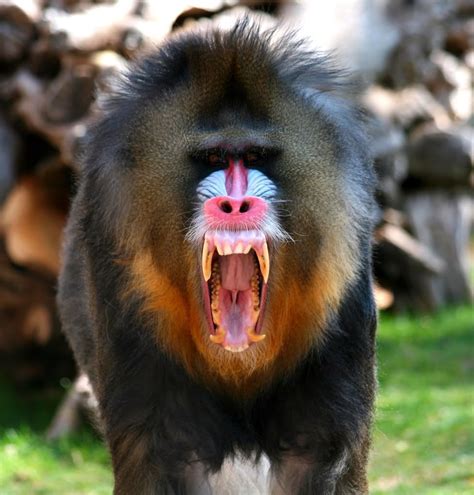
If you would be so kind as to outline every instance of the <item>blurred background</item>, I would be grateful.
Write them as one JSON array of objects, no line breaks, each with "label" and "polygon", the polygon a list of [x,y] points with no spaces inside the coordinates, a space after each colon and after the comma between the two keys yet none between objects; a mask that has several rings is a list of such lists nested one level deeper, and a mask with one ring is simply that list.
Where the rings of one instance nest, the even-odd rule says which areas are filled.
[{"label": "blurred background", "polygon": [[319,50],[330,50],[336,63],[348,68],[361,90],[359,101],[369,116],[369,130],[379,182],[377,194],[381,208],[374,237],[374,266],[377,303],[382,313],[378,341],[380,384],[370,474],[373,494],[474,494],[474,317],[472,305],[473,258],[473,142],[474,0],[303,0],[299,2],[236,0],[159,1],[155,0],[0,0],[0,494],[111,494],[112,480],[107,452],[86,418],[92,403],[88,389],[77,375],[71,354],[61,333],[54,300],[64,225],[79,168],[77,161],[89,122],[100,112],[97,102],[126,64],[162,42],[170,32],[198,23],[215,22],[229,24],[244,10],[256,10],[269,21],[279,20],[302,35]]}]

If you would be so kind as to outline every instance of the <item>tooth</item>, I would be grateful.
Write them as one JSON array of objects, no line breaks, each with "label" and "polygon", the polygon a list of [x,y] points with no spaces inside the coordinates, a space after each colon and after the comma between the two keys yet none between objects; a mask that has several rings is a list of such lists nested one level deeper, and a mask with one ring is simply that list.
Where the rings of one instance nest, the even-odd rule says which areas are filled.
[{"label": "tooth", "polygon": [[247,334],[251,342],[256,343],[262,341],[267,336],[264,334],[256,334],[254,328],[253,328],[250,327],[247,331]]},{"label": "tooth", "polygon": [[269,275],[270,267],[270,259],[269,257],[268,246],[266,242],[264,242],[262,248],[262,252],[257,254],[258,259],[261,272],[265,283],[267,283]]},{"label": "tooth", "polygon": [[240,254],[243,253],[243,244],[242,242],[238,242],[234,249],[234,253],[236,254]]},{"label": "tooth", "polygon": [[224,252],[223,250],[224,255],[228,255],[232,254],[232,249],[229,243],[225,243],[224,246]]},{"label": "tooth", "polygon": [[212,261],[214,249],[209,250],[209,244],[207,239],[205,239],[203,247],[202,256],[202,267],[204,278],[206,282],[210,279],[212,272]]},{"label": "tooth", "polygon": [[215,334],[210,334],[210,339],[213,343],[218,344],[222,344],[224,341],[226,333],[222,328],[218,327]]},{"label": "tooth", "polygon": [[219,242],[216,242],[216,247],[219,255],[223,256],[224,254],[221,246]]},{"label": "tooth", "polygon": [[245,254],[248,254],[250,251],[252,247],[249,243],[243,250],[244,255]]},{"label": "tooth", "polygon": [[245,350],[249,347],[248,344],[242,344],[244,345],[236,346],[227,346],[223,348],[226,350],[235,353],[244,351]]},{"label": "tooth", "polygon": [[216,325],[220,325],[221,321],[220,315],[220,311],[218,309],[212,308],[212,317],[213,321]]}]

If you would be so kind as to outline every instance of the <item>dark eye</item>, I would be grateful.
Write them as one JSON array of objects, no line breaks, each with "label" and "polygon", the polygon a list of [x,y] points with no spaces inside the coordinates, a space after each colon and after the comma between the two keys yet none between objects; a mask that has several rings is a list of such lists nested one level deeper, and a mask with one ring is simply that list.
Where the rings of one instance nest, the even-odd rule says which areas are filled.
[{"label": "dark eye", "polygon": [[209,165],[213,167],[227,166],[227,163],[224,150],[212,150],[207,153],[206,160]]},{"label": "dark eye", "polygon": [[225,168],[228,164],[228,157],[225,150],[218,148],[209,148],[195,151],[190,153],[190,158],[197,164],[202,167],[209,168]]},{"label": "dark eye", "polygon": [[264,154],[263,150],[249,150],[244,154],[243,158],[246,166],[249,167],[255,166],[262,165],[264,161]]}]

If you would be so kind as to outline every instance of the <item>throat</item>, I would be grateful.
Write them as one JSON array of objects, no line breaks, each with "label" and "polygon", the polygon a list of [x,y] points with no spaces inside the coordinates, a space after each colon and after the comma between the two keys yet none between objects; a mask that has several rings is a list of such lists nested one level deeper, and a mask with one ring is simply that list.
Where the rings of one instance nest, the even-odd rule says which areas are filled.
[{"label": "throat", "polygon": [[248,333],[252,331],[255,327],[259,316],[258,299],[258,294],[253,293],[251,289],[248,290],[232,291],[222,288],[219,297],[220,321],[220,327],[226,330],[227,343],[230,350],[244,348],[248,347]]},{"label": "throat", "polygon": [[[210,338],[216,343],[222,344],[225,349],[234,352],[239,352],[247,349],[252,342],[259,340],[255,332],[260,312],[260,304],[261,280],[258,262],[254,253],[246,254],[233,254],[225,256],[216,256],[213,262],[212,275],[210,281],[211,305],[212,318],[215,328],[215,333]],[[255,336],[253,341],[251,336]]]}]

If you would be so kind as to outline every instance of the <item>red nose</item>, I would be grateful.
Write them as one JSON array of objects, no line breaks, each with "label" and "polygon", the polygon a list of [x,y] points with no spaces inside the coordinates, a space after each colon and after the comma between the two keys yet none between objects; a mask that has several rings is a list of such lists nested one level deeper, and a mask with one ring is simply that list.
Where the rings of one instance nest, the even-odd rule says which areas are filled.
[{"label": "red nose", "polygon": [[228,196],[220,196],[205,201],[204,206],[204,213],[210,227],[224,228],[253,228],[263,221],[265,215],[268,209],[268,205],[263,199],[253,196],[245,196],[241,198],[235,198]]}]

